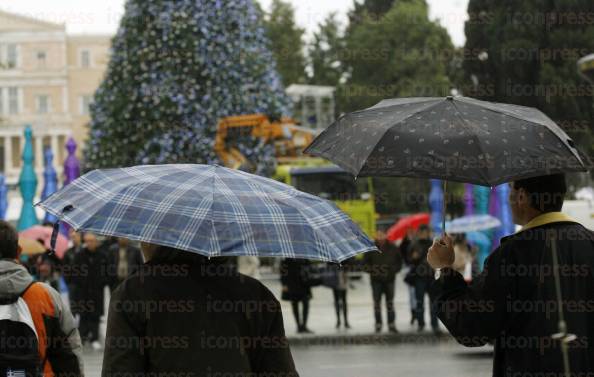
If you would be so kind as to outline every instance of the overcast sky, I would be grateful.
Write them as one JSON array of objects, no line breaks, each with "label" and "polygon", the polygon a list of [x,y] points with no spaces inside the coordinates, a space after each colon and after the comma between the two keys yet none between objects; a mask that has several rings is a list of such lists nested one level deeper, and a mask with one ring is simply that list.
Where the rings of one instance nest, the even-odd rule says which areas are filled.
[{"label": "overcast sky", "polygon": [[[72,33],[92,33],[111,34],[115,32],[122,14],[125,0],[0,0],[0,9],[54,22],[66,23],[68,31]],[[346,20],[346,13],[351,6],[353,0],[289,0],[294,4],[297,14],[297,22],[310,33],[315,30],[316,26],[328,13],[335,11],[340,15],[342,20]],[[430,6],[430,18],[439,20],[448,30],[455,44],[459,46],[463,45],[465,40],[464,31],[464,24],[468,0],[427,0]],[[266,10],[272,0],[259,0]]]}]

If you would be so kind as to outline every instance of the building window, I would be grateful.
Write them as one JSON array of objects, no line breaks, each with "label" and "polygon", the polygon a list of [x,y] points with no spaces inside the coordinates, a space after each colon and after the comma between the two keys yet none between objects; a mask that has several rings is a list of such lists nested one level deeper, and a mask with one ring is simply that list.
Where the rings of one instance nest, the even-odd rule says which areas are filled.
[{"label": "building window", "polygon": [[12,69],[17,68],[18,64],[18,52],[17,45],[15,44],[8,44],[6,50],[6,64],[8,69]]},{"label": "building window", "polygon": [[36,98],[36,109],[38,114],[45,114],[49,113],[50,110],[49,97],[48,95],[38,95]]},{"label": "building window", "polygon": [[38,51],[36,55],[37,59],[37,63],[39,68],[44,68],[46,67],[46,63],[47,53],[44,51]]},{"label": "building window", "polygon": [[80,97],[80,115],[89,115],[90,113],[90,106],[92,102],[92,96],[88,95],[84,95]]},{"label": "building window", "polygon": [[17,87],[9,87],[8,90],[8,113],[11,115],[15,115],[19,113],[19,91]]},{"label": "building window", "polygon": [[82,50],[80,54],[80,61],[81,67],[85,68],[89,68],[91,65],[91,54],[89,50]]}]

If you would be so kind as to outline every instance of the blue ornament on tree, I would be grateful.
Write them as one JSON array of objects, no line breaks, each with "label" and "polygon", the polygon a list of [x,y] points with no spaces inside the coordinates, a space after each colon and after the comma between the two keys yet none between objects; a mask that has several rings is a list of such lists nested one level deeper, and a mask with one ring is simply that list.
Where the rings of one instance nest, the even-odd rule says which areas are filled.
[{"label": "blue ornament on tree", "polygon": [[[41,199],[44,200],[52,194],[57,191],[57,175],[56,171],[53,166],[53,153],[51,149],[47,148],[44,154],[44,187],[42,192]],[[44,222],[54,223],[58,220],[56,216],[53,215],[47,212],[44,218]]]}]

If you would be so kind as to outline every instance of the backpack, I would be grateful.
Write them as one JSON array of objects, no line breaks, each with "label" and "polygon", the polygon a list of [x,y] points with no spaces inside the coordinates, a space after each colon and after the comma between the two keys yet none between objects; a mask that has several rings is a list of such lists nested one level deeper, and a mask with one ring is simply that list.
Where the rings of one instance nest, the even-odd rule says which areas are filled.
[{"label": "backpack", "polygon": [[39,341],[37,331],[29,308],[22,296],[31,285],[20,295],[12,300],[0,301],[0,377],[38,377],[43,375],[42,362],[39,352]]}]

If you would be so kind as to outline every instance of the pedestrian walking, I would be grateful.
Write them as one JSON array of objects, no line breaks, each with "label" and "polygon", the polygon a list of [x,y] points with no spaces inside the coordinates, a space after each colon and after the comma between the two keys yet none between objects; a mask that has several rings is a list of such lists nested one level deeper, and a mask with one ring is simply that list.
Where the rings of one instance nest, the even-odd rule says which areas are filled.
[{"label": "pedestrian walking", "polygon": [[74,257],[74,272],[72,278],[73,291],[72,294],[71,307],[73,311],[79,315],[79,331],[83,342],[90,343],[94,350],[102,349],[99,340],[99,332],[100,320],[104,313],[104,287],[108,284],[107,261],[106,255],[99,251],[99,244],[96,236],[92,233],[86,232],[83,237],[84,244],[82,250]]},{"label": "pedestrian walking", "polygon": [[462,275],[451,267],[454,260],[453,240],[447,236],[436,241],[429,251],[428,262],[441,272],[436,284],[441,287],[442,292],[437,301],[438,315],[453,336],[463,345],[476,347],[494,341],[495,345],[493,376],[514,375],[586,375],[594,370],[594,344],[589,340],[594,338],[594,308],[584,303],[594,302],[594,233],[561,212],[566,191],[565,177],[563,173],[517,180],[512,183],[509,199],[514,223],[522,225],[521,231],[501,239],[500,246],[487,258],[483,272],[469,283],[465,282]]},{"label": "pedestrian walking", "polygon": [[128,239],[120,237],[121,238],[117,238],[117,242],[110,245],[107,251],[107,258],[109,287],[111,292],[130,275],[136,272],[144,262],[140,250],[135,246],[130,244]]},{"label": "pedestrian walking", "polygon": [[409,259],[412,265],[412,282],[414,286],[416,299],[416,309],[415,313],[419,332],[423,331],[425,327],[425,296],[429,297],[429,309],[431,325],[433,332],[438,336],[440,332],[436,309],[433,308],[436,298],[437,291],[432,285],[435,273],[427,261],[427,255],[429,247],[433,244],[431,237],[431,231],[427,225],[421,225],[418,230],[417,239],[409,246]]},{"label": "pedestrian walking", "polygon": [[382,297],[385,297],[385,301],[387,316],[387,324],[390,332],[397,333],[397,329],[395,323],[396,315],[394,307],[395,285],[395,278],[397,273],[401,270],[402,264],[402,257],[399,248],[387,240],[386,233],[382,230],[377,230],[375,244],[380,252],[372,252],[365,254],[363,262],[365,270],[369,273],[372,291],[374,307],[375,327],[375,332],[381,332],[383,324],[381,310],[381,305]]},{"label": "pedestrian walking", "polygon": [[63,303],[59,293],[48,285],[40,282],[34,282],[32,277],[18,261],[22,250],[18,245],[18,233],[8,222],[0,221],[0,309],[0,330],[2,334],[2,342],[0,342],[0,376],[20,376],[70,377],[83,376],[82,348],[79,335],[74,323],[73,316]]},{"label": "pedestrian walking", "polygon": [[[309,311],[309,302],[312,297],[311,289],[307,279],[308,269],[312,266],[308,260],[287,258],[281,261],[280,268],[280,276],[282,287],[282,293],[281,298],[291,302],[292,309],[295,320],[297,324],[297,333],[313,333],[307,326]],[[301,305],[302,310],[300,314],[299,306]]]},{"label": "pedestrian walking", "polygon": [[[282,314],[279,302],[267,288],[257,280],[241,274],[217,258],[210,259],[193,253],[155,245],[141,243],[141,249],[147,263],[115,289],[110,304],[102,377],[147,375],[208,376],[279,376],[298,377],[284,330]],[[143,303],[154,303],[150,307]]]}]

